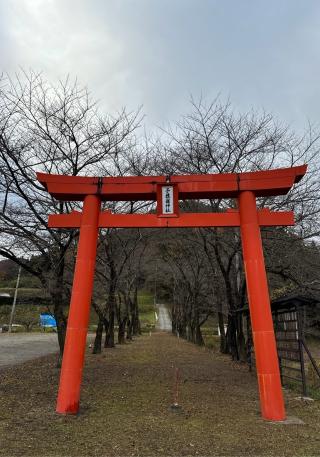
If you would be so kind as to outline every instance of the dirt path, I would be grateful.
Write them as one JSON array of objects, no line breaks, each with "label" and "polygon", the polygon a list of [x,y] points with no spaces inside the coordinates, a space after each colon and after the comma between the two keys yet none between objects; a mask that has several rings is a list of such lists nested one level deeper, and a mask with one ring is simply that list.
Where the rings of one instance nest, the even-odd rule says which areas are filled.
[{"label": "dirt path", "polygon": [[170,317],[168,310],[166,306],[162,304],[157,304],[158,316],[157,324],[156,326],[158,330],[167,331],[171,331],[172,329],[172,325]]},{"label": "dirt path", "polygon": [[58,348],[57,335],[54,333],[45,333],[0,333],[0,368],[6,366],[18,364],[38,357],[57,352]]},{"label": "dirt path", "polygon": [[[298,416],[306,425],[277,425],[265,422],[260,418],[256,379],[246,368],[232,363],[229,358],[195,346],[164,332],[158,332],[149,336],[141,337],[132,343],[106,350],[100,355],[87,354],[82,392],[81,413],[76,417],[65,417],[54,414],[58,377],[58,371],[55,367],[55,356],[50,356],[1,371],[0,395],[0,455],[21,456],[185,456],[319,456],[320,438],[320,411],[319,402],[305,403],[295,399],[295,395],[286,393],[287,410],[289,415]],[[172,401],[173,372],[176,365],[181,371],[180,397],[181,411],[173,412],[170,408]]]}]

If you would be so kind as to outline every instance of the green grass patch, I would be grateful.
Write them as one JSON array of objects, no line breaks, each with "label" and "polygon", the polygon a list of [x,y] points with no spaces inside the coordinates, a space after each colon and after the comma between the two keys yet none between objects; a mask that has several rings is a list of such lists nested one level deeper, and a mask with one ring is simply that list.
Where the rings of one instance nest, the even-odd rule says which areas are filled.
[{"label": "green grass patch", "polygon": [[[18,298],[22,298],[43,297],[43,299],[46,295],[43,289],[39,288],[22,288],[22,287],[18,289]],[[0,288],[0,293],[8,293],[13,297],[15,290],[15,288],[11,287],[2,287],[4,288]]]},{"label": "green grass patch", "polygon": [[[22,327],[14,327],[15,332],[40,330],[39,324],[40,316],[41,312],[47,312],[47,308],[45,306],[27,305],[19,305],[19,303],[16,307],[14,319],[14,323]],[[10,317],[12,306],[5,305],[0,307],[0,325],[8,325]]]},{"label": "green grass patch", "polygon": [[202,335],[204,340],[205,346],[215,351],[219,351],[220,345],[220,338],[218,335],[218,325],[217,320],[213,317],[209,317],[207,321],[205,322],[201,328]]},{"label": "green grass patch", "polygon": [[[42,289],[30,288],[19,288],[18,293],[18,303],[16,307],[16,311],[14,321],[15,324],[22,325],[22,327],[16,327],[13,331],[25,331],[28,325],[32,326],[32,331],[38,331],[41,329],[38,325],[40,314],[48,311],[47,306],[41,304],[41,297],[45,298],[45,294]],[[138,295],[139,312],[142,330],[147,332],[153,329],[155,325],[155,317],[153,299],[153,295],[145,291],[140,291]],[[8,288],[0,288],[0,293],[9,293],[10,297],[8,300],[9,304],[0,305],[0,325],[4,325],[9,323],[11,309],[14,292],[14,288],[6,287]],[[98,321],[98,316],[91,306],[90,313],[90,330],[95,331]],[[28,299],[29,303],[34,296],[36,304],[19,304],[19,300]],[[64,306],[64,311],[65,315],[68,315],[68,306]]]},{"label": "green grass patch", "polygon": [[143,331],[148,331],[152,330],[155,326],[155,316],[154,299],[153,295],[142,290],[138,295],[139,314],[142,330]]}]

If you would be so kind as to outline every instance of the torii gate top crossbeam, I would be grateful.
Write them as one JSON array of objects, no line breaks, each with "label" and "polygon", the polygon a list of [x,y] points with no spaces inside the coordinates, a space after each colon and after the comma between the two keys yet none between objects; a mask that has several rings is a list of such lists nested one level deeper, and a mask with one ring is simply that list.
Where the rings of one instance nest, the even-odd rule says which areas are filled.
[{"label": "torii gate top crossbeam", "polygon": [[54,198],[63,201],[83,201],[87,195],[99,195],[102,201],[131,201],[148,200],[153,201],[157,200],[157,193],[159,186],[167,184],[176,186],[180,200],[189,199],[201,199],[228,198],[237,197],[240,191],[252,191],[257,197],[286,194],[295,182],[299,182],[306,172],[307,166],[303,165],[296,167],[254,172],[196,175],[151,176],[107,177],[100,178],[94,177],[68,176],[37,173],[37,178]]}]

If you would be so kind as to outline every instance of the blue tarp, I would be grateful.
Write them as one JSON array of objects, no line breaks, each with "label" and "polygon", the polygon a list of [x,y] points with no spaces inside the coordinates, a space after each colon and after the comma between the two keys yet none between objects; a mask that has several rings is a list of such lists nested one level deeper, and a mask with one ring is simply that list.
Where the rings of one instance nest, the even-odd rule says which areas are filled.
[{"label": "blue tarp", "polygon": [[40,316],[40,325],[47,328],[55,327],[57,326],[55,318],[50,314],[48,313],[41,313]]}]

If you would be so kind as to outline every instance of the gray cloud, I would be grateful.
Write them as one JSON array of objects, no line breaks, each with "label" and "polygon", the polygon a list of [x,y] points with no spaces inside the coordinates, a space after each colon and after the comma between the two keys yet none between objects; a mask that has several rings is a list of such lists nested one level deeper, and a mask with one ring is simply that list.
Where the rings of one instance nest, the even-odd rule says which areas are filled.
[{"label": "gray cloud", "polygon": [[43,71],[49,79],[62,78],[68,73],[87,85],[106,108],[113,110],[126,106],[133,108],[143,104],[149,126],[177,118],[179,114],[188,110],[189,94],[203,95],[213,99],[219,91],[224,98],[230,96],[236,109],[264,108],[283,120],[301,129],[307,118],[317,123],[320,91],[318,80],[320,65],[319,47],[320,41],[320,3],[316,1],[286,0],[240,0],[106,0],[0,0],[1,9],[0,46],[2,71],[14,72],[19,66]]}]

